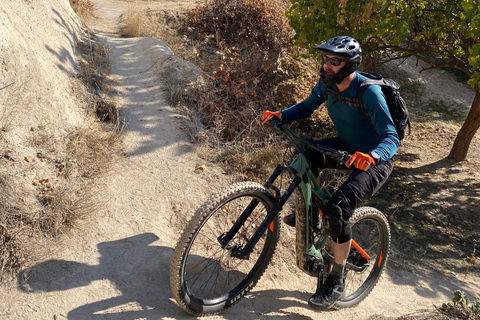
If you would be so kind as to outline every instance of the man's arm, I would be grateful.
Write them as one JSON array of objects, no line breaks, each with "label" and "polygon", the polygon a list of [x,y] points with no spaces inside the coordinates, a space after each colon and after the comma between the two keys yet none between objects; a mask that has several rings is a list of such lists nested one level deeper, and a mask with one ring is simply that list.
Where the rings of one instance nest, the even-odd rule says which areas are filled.
[{"label": "man's arm", "polygon": [[290,123],[295,121],[295,120],[307,118],[309,116],[317,109],[318,109],[321,104],[326,101],[323,90],[324,90],[324,86],[319,79],[319,81],[312,90],[311,93],[305,100],[286,109],[281,111],[282,117],[282,121],[285,123]]},{"label": "man's arm", "polygon": [[374,152],[376,153],[381,157],[377,163],[381,163],[393,157],[398,150],[400,141],[394,124],[389,112],[385,97],[379,85],[370,85],[365,91],[362,98],[362,102],[370,117],[377,133],[380,138],[380,143],[369,153]]}]

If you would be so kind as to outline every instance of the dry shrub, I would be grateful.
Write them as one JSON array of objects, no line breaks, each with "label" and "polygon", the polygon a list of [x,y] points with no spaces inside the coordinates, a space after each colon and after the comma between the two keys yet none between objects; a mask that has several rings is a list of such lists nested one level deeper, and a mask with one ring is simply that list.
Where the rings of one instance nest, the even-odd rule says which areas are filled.
[{"label": "dry shrub", "polygon": [[109,57],[110,49],[103,43],[97,40],[93,37],[88,37],[83,39],[77,45],[82,56],[79,62],[79,71],[78,78],[83,82],[89,93],[86,95],[87,107],[87,113],[93,115],[103,123],[107,123],[114,126],[108,126],[107,131],[117,131],[121,129],[119,113],[117,106],[106,98],[102,93],[108,91],[110,86],[107,76],[110,71],[112,63]]},{"label": "dry shrub", "polygon": [[38,152],[36,157],[41,159],[42,166],[38,166],[39,176],[31,181],[24,181],[13,175],[6,173],[9,169],[5,165],[13,161],[9,152],[5,152],[0,158],[0,191],[0,242],[0,278],[21,267],[27,257],[27,250],[36,251],[28,248],[28,244],[34,239],[48,237],[56,238],[87,218],[101,206],[103,200],[93,194],[92,189],[95,180],[103,176],[116,160],[122,148],[121,130],[105,131],[100,123],[94,122],[91,127],[83,128],[75,128],[67,137],[56,137],[45,131],[34,131],[31,143]]},{"label": "dry shrub", "polygon": [[110,50],[103,42],[97,41],[92,37],[86,37],[80,41],[77,45],[82,57],[79,61],[79,74],[78,76],[92,92],[97,93],[108,89],[108,82],[106,77],[110,70],[111,66],[111,61],[109,57]]},{"label": "dry shrub", "polygon": [[164,11],[159,12],[151,10],[145,13],[148,21],[144,28],[142,28],[142,36],[156,38],[166,43],[171,50],[178,56],[185,60],[195,64],[199,63],[198,59],[196,47],[191,46],[191,41],[183,33],[183,35],[178,32],[185,22],[185,17],[184,13],[175,13]]},{"label": "dry shrub", "polygon": [[93,179],[104,172],[111,164],[116,155],[122,151],[123,143],[123,134],[124,126],[120,117],[118,109],[116,105],[108,99],[104,97],[103,92],[108,91],[109,85],[107,78],[112,64],[109,58],[110,50],[106,47],[104,43],[96,41],[90,37],[77,44],[83,57],[82,58],[79,67],[79,77],[85,86],[85,92],[82,97],[86,101],[87,107],[87,114],[99,120],[103,124],[100,128],[95,124],[91,126],[83,128],[76,128],[68,137],[68,141],[67,152],[70,158],[75,159],[79,171],[77,175]]},{"label": "dry shrub", "polygon": [[177,44],[181,42],[176,31],[171,29],[168,25],[176,24],[179,16],[170,12],[164,11],[156,11],[144,6],[136,4],[129,5],[126,13],[121,16],[121,24],[119,28],[119,32],[122,37],[130,38],[133,37],[149,37],[156,38],[163,41],[168,44],[173,51],[177,52],[175,49],[181,48]]},{"label": "dry shrub", "polygon": [[24,257],[23,259],[17,245],[15,236],[7,231],[9,230],[0,224],[0,279],[2,279],[3,275],[12,271],[19,269],[22,265]]},{"label": "dry shrub", "polygon": [[121,36],[126,38],[137,37],[141,36],[142,15],[140,11],[134,7],[130,6],[127,11],[126,15],[123,18],[123,24],[120,28],[120,32]]},{"label": "dry shrub", "polygon": [[258,49],[266,58],[278,56],[282,49],[289,45],[292,34],[292,30],[288,27],[286,18],[283,13],[288,7],[287,2],[279,0],[259,0],[255,1],[233,0],[209,0],[205,4],[192,9],[189,13],[187,19],[188,26],[192,28],[199,37],[209,37],[217,43],[223,42],[228,46],[238,46],[243,50],[249,50],[254,51]]},{"label": "dry shrub", "polygon": [[72,8],[75,12],[82,20],[86,20],[91,18],[95,18],[95,10],[93,2],[90,0],[70,0],[70,4]]},{"label": "dry shrub", "polygon": [[18,211],[15,200],[17,195],[13,193],[9,185],[7,176],[3,174],[0,174],[0,204],[1,202],[0,211],[0,280],[5,275],[20,268],[22,266],[24,259],[23,254],[19,248],[18,241],[16,237],[17,228],[12,228],[12,224],[16,224],[16,221],[10,217]]},{"label": "dry shrub", "polygon": [[87,219],[88,215],[97,210],[100,206],[97,199],[94,200],[93,194],[87,190],[89,190],[87,185],[78,186],[76,185],[65,185],[62,187],[56,188],[47,193],[41,193],[38,197],[43,206],[37,217],[31,223],[35,223],[34,228],[45,234],[57,237],[67,231],[71,228],[76,226],[81,221]]},{"label": "dry shrub", "polygon": [[206,130],[202,137],[211,148],[205,153],[232,166],[246,178],[253,178],[266,174],[264,165],[277,161],[281,153],[272,131],[261,127],[260,120],[261,114],[266,110],[278,110],[292,105],[303,93],[303,89],[312,85],[308,64],[304,60],[291,58],[299,51],[291,46],[293,31],[288,25],[284,12],[290,2],[281,0],[244,1],[240,0],[210,0],[188,12],[180,32],[194,42],[198,49],[199,65],[205,70],[204,85],[196,88],[198,98],[190,102],[192,118],[199,118]]},{"label": "dry shrub", "polygon": [[[208,64],[203,65],[212,75],[211,80],[215,82],[213,86],[224,88],[228,91],[232,91],[234,99],[239,99],[238,105],[243,104],[243,100],[250,98],[256,98],[260,92],[270,92],[279,83],[285,80],[285,74],[279,67],[283,60],[288,59],[287,51],[290,47],[293,31],[288,25],[284,15],[285,5],[284,0],[261,0],[252,2],[240,0],[224,0],[214,1],[210,0],[203,5],[191,10],[185,19],[186,27],[185,32],[192,38],[205,39],[203,56]],[[212,54],[211,46],[218,52]]]},{"label": "dry shrub", "polygon": [[97,98],[93,106],[93,110],[96,116],[101,122],[114,124],[119,125],[119,112],[117,107],[114,103],[101,98]]}]

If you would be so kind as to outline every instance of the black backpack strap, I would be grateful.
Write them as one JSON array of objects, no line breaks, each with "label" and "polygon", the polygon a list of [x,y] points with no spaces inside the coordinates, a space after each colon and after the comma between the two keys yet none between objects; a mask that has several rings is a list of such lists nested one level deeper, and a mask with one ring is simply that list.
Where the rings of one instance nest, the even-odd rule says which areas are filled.
[{"label": "black backpack strap", "polygon": [[374,74],[364,73],[366,72],[359,72],[363,75],[369,78],[361,82],[361,83],[357,90],[357,98],[359,102],[359,108],[362,112],[364,115],[368,116],[368,113],[362,103],[363,95],[367,88],[371,85],[379,85],[382,89],[382,86],[389,85],[382,76]]},{"label": "black backpack strap", "polygon": [[358,108],[361,108],[361,100],[360,102],[358,98],[351,98],[343,96],[338,92],[337,92],[330,88],[326,88],[324,92],[325,92],[325,97],[330,96],[334,99],[334,100],[346,105]]},{"label": "black backpack strap", "polygon": [[353,107],[358,108],[364,116],[369,117],[369,115],[367,111],[364,107],[362,101],[363,92],[364,92],[367,87],[368,86],[362,86],[364,87],[359,86],[357,94],[357,98],[350,98],[343,96],[339,93],[330,88],[326,88],[325,90],[325,94],[326,98],[329,95],[335,100],[343,104]]},{"label": "black backpack strap", "polygon": [[324,92],[325,98],[329,95],[335,100],[343,104],[357,108],[361,111],[364,116],[369,117],[368,113],[362,102],[363,94],[369,85],[379,85],[381,86],[386,84],[384,79],[382,76],[363,72],[358,72],[361,74],[369,78],[361,82],[361,83],[357,90],[357,98],[350,98],[342,96],[339,92],[337,92],[330,88],[325,88]]},{"label": "black backpack strap", "polygon": [[390,85],[385,81],[386,80],[382,78],[380,79],[367,79],[361,82],[360,86],[377,85],[381,86],[388,85]]},{"label": "black backpack strap", "polygon": [[364,80],[357,89],[357,93],[358,107],[364,116],[369,117],[369,115],[366,109],[363,105],[362,98],[363,100],[363,95],[365,91],[368,87],[368,84],[364,85],[364,82],[369,80]]}]

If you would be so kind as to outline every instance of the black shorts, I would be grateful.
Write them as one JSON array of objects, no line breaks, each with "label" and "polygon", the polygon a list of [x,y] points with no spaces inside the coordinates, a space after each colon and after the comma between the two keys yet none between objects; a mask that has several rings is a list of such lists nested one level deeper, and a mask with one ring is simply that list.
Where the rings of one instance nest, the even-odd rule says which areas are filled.
[{"label": "black shorts", "polygon": [[[347,179],[338,189],[332,197],[342,201],[339,206],[342,207],[344,224],[348,224],[348,220],[351,216],[354,210],[360,205],[362,201],[374,195],[381,187],[386,182],[392,171],[394,166],[394,161],[390,159],[385,162],[377,165],[366,171],[358,169],[353,169]],[[333,160],[324,158],[323,154],[313,149],[307,156],[312,166],[313,173],[317,176],[320,170],[325,168],[346,169],[345,166],[340,166]],[[348,148],[345,145],[338,137],[316,141],[321,145],[339,150],[344,150],[352,154],[356,151]],[[343,234],[338,234],[338,240],[341,244],[351,239],[351,229],[345,226]]]}]

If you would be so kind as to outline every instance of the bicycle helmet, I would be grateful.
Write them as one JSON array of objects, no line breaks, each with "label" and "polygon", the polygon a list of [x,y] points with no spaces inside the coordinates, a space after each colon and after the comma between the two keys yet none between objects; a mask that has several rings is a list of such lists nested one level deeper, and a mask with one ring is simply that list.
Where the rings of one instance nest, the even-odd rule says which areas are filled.
[{"label": "bicycle helmet", "polygon": [[323,64],[319,73],[322,81],[326,86],[330,86],[341,83],[348,75],[357,70],[357,69],[361,62],[362,58],[360,45],[358,41],[348,36],[338,36],[330,39],[319,45],[314,48],[325,54],[340,56],[347,58],[347,64],[334,75],[329,77],[324,71]]}]

